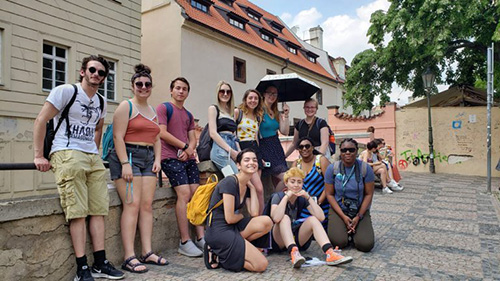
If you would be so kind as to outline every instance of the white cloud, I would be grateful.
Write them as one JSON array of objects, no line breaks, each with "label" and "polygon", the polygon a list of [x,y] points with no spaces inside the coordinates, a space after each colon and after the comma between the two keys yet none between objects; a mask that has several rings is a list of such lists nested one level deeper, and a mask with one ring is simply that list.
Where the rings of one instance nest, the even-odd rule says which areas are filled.
[{"label": "white cloud", "polygon": [[279,17],[285,22],[290,22],[292,20],[293,16],[289,13],[286,12],[284,13]]}]

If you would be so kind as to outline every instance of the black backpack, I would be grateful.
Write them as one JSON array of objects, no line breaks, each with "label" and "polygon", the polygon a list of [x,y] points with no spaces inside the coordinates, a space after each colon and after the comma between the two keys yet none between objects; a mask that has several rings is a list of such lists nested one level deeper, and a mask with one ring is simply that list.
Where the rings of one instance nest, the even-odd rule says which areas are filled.
[{"label": "black backpack", "polygon": [[[196,151],[198,155],[198,158],[200,162],[210,160],[210,154],[213,143],[213,141],[210,136],[209,131],[209,124],[207,123],[201,133]],[[214,105],[216,109],[217,113],[216,118],[216,123],[218,123],[219,115],[219,109],[217,105]]]},{"label": "black backpack", "polygon": [[[56,127],[54,129],[54,120],[52,119],[49,120],[46,125],[46,132],[44,140],[44,150],[43,154],[46,159],[50,160],[50,153],[54,138],[59,128],[64,120],[66,120],[66,134],[68,138],[67,145],[65,146],[69,146],[71,133],[70,128],[69,119],[68,117],[70,108],[74,103],[76,99],[78,92],[77,86],[73,83],[72,85],[74,89],[74,93],[72,97],[68,103],[64,108],[62,112],[59,120]],[[102,114],[104,106],[104,98],[100,94],[96,93],[99,98],[100,104],[99,106]]]}]

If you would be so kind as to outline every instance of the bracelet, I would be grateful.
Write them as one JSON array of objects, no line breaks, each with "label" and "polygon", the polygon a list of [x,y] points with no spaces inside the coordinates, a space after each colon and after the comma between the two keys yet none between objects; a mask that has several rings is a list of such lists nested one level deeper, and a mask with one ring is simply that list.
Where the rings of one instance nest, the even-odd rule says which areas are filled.
[{"label": "bracelet", "polygon": [[122,164],[120,165],[129,164],[131,163],[127,160],[125,161],[119,162]]},{"label": "bracelet", "polygon": [[190,146],[188,144],[184,144],[186,145],[181,149],[184,151]]}]

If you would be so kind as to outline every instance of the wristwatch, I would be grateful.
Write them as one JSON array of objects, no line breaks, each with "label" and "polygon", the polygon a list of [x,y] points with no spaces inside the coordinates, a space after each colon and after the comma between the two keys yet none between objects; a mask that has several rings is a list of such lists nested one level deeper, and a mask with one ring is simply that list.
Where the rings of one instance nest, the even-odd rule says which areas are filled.
[{"label": "wristwatch", "polygon": [[188,144],[184,144],[186,145],[181,149],[184,151],[189,147]]},{"label": "wristwatch", "polygon": [[360,221],[361,220],[362,220],[364,216],[362,214],[358,213],[357,215]]}]

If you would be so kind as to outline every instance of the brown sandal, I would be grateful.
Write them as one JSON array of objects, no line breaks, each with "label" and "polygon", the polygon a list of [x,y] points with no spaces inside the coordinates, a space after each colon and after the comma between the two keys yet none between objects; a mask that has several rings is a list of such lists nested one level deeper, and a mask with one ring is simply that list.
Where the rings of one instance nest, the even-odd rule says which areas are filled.
[{"label": "brown sandal", "polygon": [[[158,260],[157,261],[149,260],[149,261],[147,260],[150,256],[154,254],[153,250],[149,252],[139,258],[140,261],[145,264],[151,264],[161,266],[165,266],[169,264],[169,262],[163,257],[159,255],[156,256],[158,256]],[[165,263],[161,263],[162,259],[166,262]]]}]

